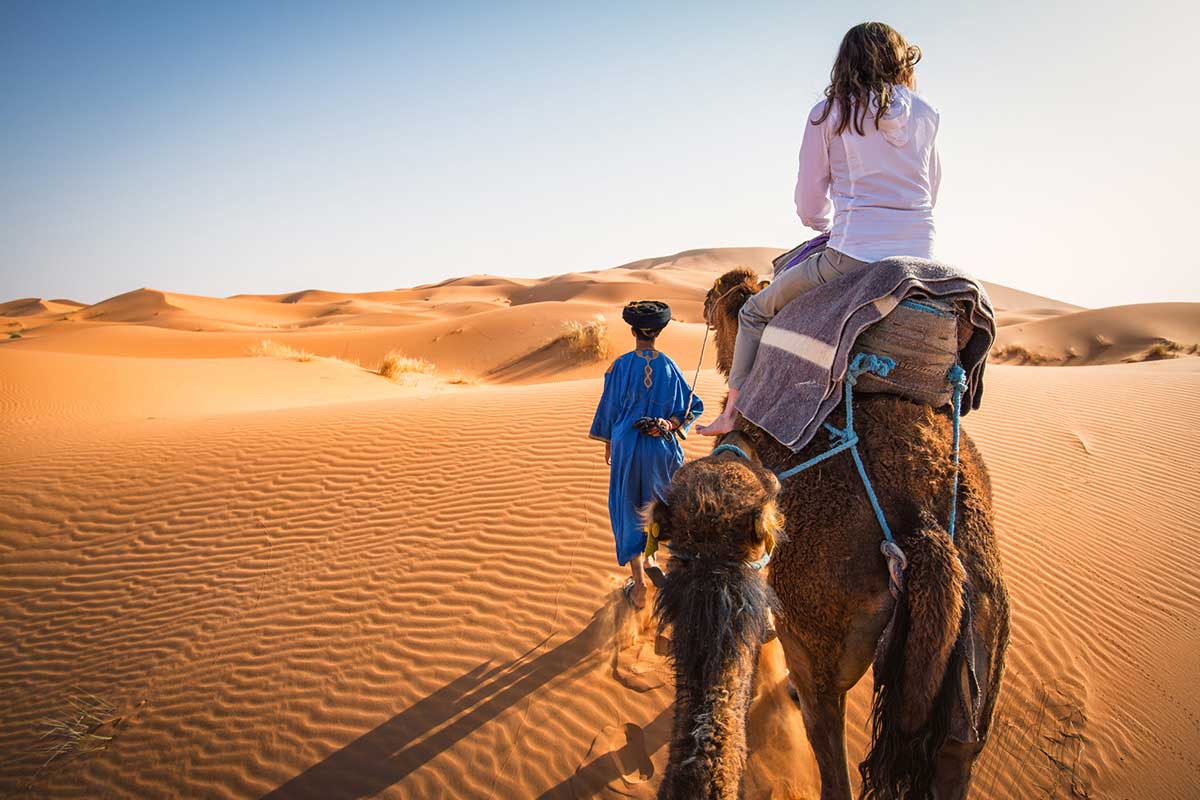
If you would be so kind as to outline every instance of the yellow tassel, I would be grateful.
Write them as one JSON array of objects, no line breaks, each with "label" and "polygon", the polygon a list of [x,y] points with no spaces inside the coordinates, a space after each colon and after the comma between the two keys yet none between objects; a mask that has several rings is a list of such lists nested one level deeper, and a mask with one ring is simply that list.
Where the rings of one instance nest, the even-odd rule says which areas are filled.
[{"label": "yellow tassel", "polygon": [[660,532],[660,525],[655,521],[647,530],[647,539],[644,556],[649,557],[655,554],[658,548],[658,539]]}]

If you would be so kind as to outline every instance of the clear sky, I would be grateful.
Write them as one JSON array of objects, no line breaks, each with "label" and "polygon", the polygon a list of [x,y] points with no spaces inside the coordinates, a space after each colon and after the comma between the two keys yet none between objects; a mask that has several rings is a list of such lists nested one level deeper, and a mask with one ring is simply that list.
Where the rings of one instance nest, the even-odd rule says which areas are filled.
[{"label": "clear sky", "polygon": [[30,295],[92,302],[141,286],[212,295],[319,288],[360,291],[408,286],[472,272],[532,276],[599,268],[691,248],[742,245],[790,246],[812,235],[796,220],[791,198],[804,116],[824,88],[837,44],[847,27],[869,18],[889,22],[926,52],[917,72],[920,90],[940,109],[944,177],[937,213],[939,255],[989,280],[1089,306],[1164,300],[1200,301],[1200,153],[1197,146],[1200,4],[1157,0],[1146,2],[680,3],[236,2],[0,0],[0,300]]}]

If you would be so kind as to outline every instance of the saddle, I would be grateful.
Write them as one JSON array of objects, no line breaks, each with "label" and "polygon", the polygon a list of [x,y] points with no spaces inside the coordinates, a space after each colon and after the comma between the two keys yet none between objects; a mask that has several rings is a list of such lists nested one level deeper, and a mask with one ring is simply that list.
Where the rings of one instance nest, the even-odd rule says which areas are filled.
[{"label": "saddle", "polygon": [[901,301],[886,317],[864,330],[855,343],[854,352],[865,352],[892,359],[896,365],[886,377],[873,373],[865,373],[859,379],[855,392],[897,395],[938,408],[951,402],[953,388],[946,378],[950,370],[958,361],[959,351],[971,337],[972,327],[962,317],[953,303],[925,298],[912,298]]}]

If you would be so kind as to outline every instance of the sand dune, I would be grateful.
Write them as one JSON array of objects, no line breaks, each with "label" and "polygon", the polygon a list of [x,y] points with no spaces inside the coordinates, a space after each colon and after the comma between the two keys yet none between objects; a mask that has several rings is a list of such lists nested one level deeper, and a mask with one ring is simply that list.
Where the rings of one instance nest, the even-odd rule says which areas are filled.
[{"label": "sand dune", "polygon": [[60,299],[56,300],[44,300],[40,298],[22,298],[0,304],[0,317],[39,317],[58,314],[66,314],[84,306],[71,300]]},{"label": "sand dune", "polygon": [[999,330],[995,355],[1001,360],[1015,361],[1019,363],[1080,365],[1091,364],[1107,364],[1178,357],[1200,353],[1200,303],[1154,303],[1078,311],[1014,324]]},{"label": "sand dune", "polygon": [[[219,299],[141,290],[29,326],[6,303],[3,323],[22,320],[22,337],[0,343],[0,597],[6,644],[0,656],[0,795],[47,797],[652,797],[665,763],[673,691],[649,628],[618,599],[601,448],[585,437],[605,365],[556,342],[566,323],[607,315],[614,350],[627,346],[614,304],[663,291],[679,309],[661,344],[690,375],[704,337],[698,302],[717,272],[744,258],[761,270],[776,250],[686,252],[608,270],[543,280],[471,277],[413,289],[346,295],[316,291]],[[1193,558],[1200,522],[1195,430],[1200,423],[1200,358],[1064,368],[990,367],[984,408],[965,419],[992,471],[999,535],[1014,611],[1009,667],[994,738],[977,770],[976,798],[1195,797],[1200,790],[1197,755],[1200,571]],[[1026,345],[1067,347],[1099,331],[1134,353],[1147,336],[1185,338],[1195,304],[1084,310],[1015,291],[994,291]],[[799,714],[786,698],[779,652],[766,648],[750,728],[749,797],[815,797],[816,777]],[[93,695],[112,705],[79,756],[46,763],[45,719],[68,720]],[[438,373],[393,383],[369,371],[392,348],[433,360]],[[303,361],[247,356],[247,348],[267,337],[329,357]],[[869,678],[850,697],[851,758],[863,753]],[[724,390],[710,354],[697,390],[712,408]],[[446,380],[457,369],[482,382],[460,385]],[[692,437],[688,456],[702,455],[708,443]]]},{"label": "sand dune", "polygon": [[[242,357],[256,342],[267,337],[313,353],[373,365],[395,347],[430,360],[444,370],[484,377],[523,357],[531,358],[562,332],[563,323],[605,316],[615,337],[625,335],[618,308],[627,301],[651,296],[671,302],[675,321],[695,325],[697,330],[670,342],[680,362],[695,362],[700,351],[703,295],[717,276],[731,267],[745,266],[769,276],[772,258],[781,251],[769,248],[716,248],[638,261],[612,268],[529,280],[475,275],[407,289],[349,294],[312,289],[284,294],[208,298],[142,288],[66,314],[37,319],[0,318],[0,323],[21,334],[20,347],[54,352],[194,358]],[[986,283],[1003,323],[1019,324],[1011,331],[1006,327],[1000,343],[1024,334],[1024,322],[1074,315],[1078,307],[1006,287]],[[604,361],[583,368],[572,362],[537,370],[530,380],[570,379],[603,371]],[[1047,339],[1046,347],[1064,354],[1071,345],[1065,338],[1061,343]],[[1147,325],[1155,326],[1153,309],[1146,309]]]}]

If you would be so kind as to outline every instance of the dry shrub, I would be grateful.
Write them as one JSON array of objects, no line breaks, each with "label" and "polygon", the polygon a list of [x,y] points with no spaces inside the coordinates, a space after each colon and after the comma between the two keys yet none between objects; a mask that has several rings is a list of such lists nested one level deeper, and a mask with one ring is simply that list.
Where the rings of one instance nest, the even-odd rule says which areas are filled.
[{"label": "dry shrub", "polygon": [[1015,363],[1021,365],[1042,365],[1053,363],[1054,359],[1020,345],[1009,345],[1000,347],[995,347],[990,351],[989,358],[1006,363]]},{"label": "dry shrub", "polygon": [[247,349],[248,355],[260,357],[271,357],[289,359],[304,362],[311,361],[316,355],[306,350],[294,348],[288,345],[272,341],[271,339],[264,339]]},{"label": "dry shrub", "polygon": [[391,380],[395,380],[403,375],[424,374],[432,374],[435,370],[435,366],[424,359],[415,357],[407,357],[397,350],[392,350],[385,355],[378,369],[378,374]]},{"label": "dry shrub", "polygon": [[465,385],[463,386],[476,385],[479,383],[478,379],[463,375],[462,371],[455,370],[446,381],[448,384],[455,385]]},{"label": "dry shrub", "polygon": [[592,361],[603,360],[609,355],[611,344],[606,319],[599,315],[591,320],[584,322],[572,320],[564,323],[563,330],[558,339],[566,345],[569,351]]},{"label": "dry shrub", "polygon": [[1184,348],[1179,344],[1169,340],[1165,340],[1156,343],[1149,348],[1143,355],[1142,360],[1147,361],[1162,360],[1176,358],[1184,352]]},{"label": "dry shrub", "polygon": [[1194,344],[1190,347],[1171,340],[1163,339],[1154,344],[1141,355],[1127,360],[1134,361],[1150,361],[1172,359],[1190,355],[1200,355],[1200,344]]}]

